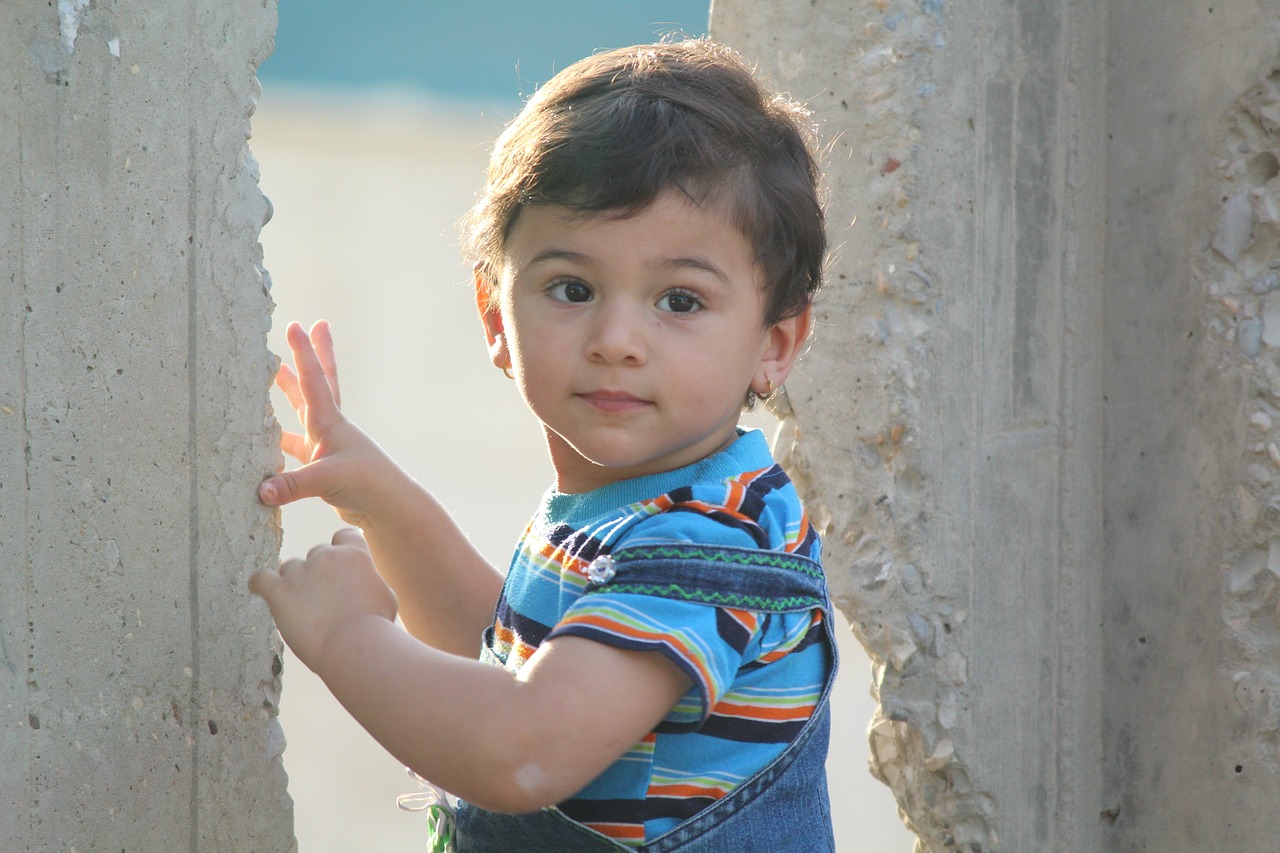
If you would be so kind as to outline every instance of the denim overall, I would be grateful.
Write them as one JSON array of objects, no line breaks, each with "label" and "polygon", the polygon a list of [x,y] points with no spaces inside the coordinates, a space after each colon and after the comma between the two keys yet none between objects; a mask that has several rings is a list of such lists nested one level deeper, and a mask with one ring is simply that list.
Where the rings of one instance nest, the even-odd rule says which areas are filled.
[{"label": "denim overall", "polygon": [[820,564],[807,558],[778,552],[733,548],[650,543],[625,546],[587,572],[593,583],[585,594],[606,589],[722,605],[768,613],[802,612],[821,607],[830,663],[821,698],[809,722],[779,756],[724,797],[666,833],[639,847],[628,847],[569,819],[555,807],[525,814],[499,814],[459,802],[456,818],[456,850],[460,853],[562,853],[621,851],[636,853],[828,853],[834,851],[825,768],[830,726],[829,700],[837,663],[831,611]]}]

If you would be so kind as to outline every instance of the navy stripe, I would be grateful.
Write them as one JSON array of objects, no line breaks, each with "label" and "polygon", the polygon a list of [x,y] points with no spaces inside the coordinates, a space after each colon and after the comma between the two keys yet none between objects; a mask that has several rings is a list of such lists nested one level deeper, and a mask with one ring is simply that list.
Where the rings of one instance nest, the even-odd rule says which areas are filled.
[{"label": "navy stripe", "polygon": [[504,628],[510,630],[516,634],[523,643],[536,647],[541,644],[550,631],[550,627],[524,615],[513,609],[504,595],[500,599],[496,609],[495,620]]},{"label": "navy stripe", "polygon": [[773,721],[751,720],[734,717],[722,717],[712,713],[698,730],[700,734],[736,742],[759,744],[772,743],[778,744],[787,743],[794,739],[808,719],[789,721]]},{"label": "navy stripe", "polygon": [[574,558],[589,562],[601,553],[604,546],[600,541],[586,533],[564,524],[558,524],[546,534],[547,541],[555,547],[557,551]]},{"label": "navy stripe", "polygon": [[731,615],[723,608],[716,608],[716,616],[717,630],[719,637],[739,655],[743,654],[752,637],[752,633],[744,625]]},{"label": "navy stripe", "polygon": [[600,800],[582,799],[568,799],[556,805],[567,816],[580,823],[598,823],[602,822],[637,823],[637,812],[644,809],[644,801],[628,799],[604,799]]},{"label": "navy stripe", "polygon": [[[757,670],[805,651],[816,645],[825,645],[825,630],[819,621],[811,626],[800,641],[786,653],[787,657],[768,661],[757,660],[744,663],[739,672],[743,674]],[[760,631],[763,632],[767,626],[762,624]]]},{"label": "navy stripe", "polygon": [[689,797],[685,798],[651,795],[647,800],[646,812],[650,820],[660,818],[672,818],[682,821],[694,815],[717,802],[717,798],[707,797]]},{"label": "navy stripe", "polygon": [[708,797],[681,798],[658,796],[651,796],[644,800],[614,799],[593,800],[589,799],[570,799],[557,804],[557,808],[568,817],[580,823],[612,823],[633,824],[663,818],[672,818],[682,821],[696,814],[716,802],[716,798]]},{"label": "navy stripe", "polygon": [[768,550],[769,544],[767,535],[754,520],[745,520],[717,510],[707,510],[686,505],[678,505],[671,508],[669,512],[677,512],[692,513],[702,517],[710,519],[729,529],[737,530],[750,537],[757,548]]},{"label": "navy stripe", "polygon": [[762,496],[771,492],[784,488],[792,482],[780,465],[774,465],[771,469],[757,477],[752,483],[751,487],[753,491],[758,491]]}]

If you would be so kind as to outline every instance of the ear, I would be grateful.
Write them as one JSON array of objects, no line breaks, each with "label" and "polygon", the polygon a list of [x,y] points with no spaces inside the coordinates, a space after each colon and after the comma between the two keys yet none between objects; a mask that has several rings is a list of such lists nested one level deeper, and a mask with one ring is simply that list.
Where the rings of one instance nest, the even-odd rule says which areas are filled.
[{"label": "ear", "polygon": [[496,299],[496,284],[489,279],[481,262],[477,262],[473,268],[473,274],[477,309],[483,326],[490,358],[495,367],[504,370],[510,369],[512,363],[501,312]]},{"label": "ear", "polygon": [[807,342],[812,322],[811,305],[807,305],[801,313],[784,319],[766,329],[761,358],[750,388],[763,399],[782,386]]}]

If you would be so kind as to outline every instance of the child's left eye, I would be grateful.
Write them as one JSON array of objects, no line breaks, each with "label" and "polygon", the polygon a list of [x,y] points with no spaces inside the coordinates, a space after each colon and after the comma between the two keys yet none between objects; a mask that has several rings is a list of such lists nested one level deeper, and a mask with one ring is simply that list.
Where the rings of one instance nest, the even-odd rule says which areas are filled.
[{"label": "child's left eye", "polygon": [[663,310],[675,313],[690,313],[700,310],[703,306],[701,300],[693,294],[685,291],[675,290],[664,294],[660,299],[658,305]]}]

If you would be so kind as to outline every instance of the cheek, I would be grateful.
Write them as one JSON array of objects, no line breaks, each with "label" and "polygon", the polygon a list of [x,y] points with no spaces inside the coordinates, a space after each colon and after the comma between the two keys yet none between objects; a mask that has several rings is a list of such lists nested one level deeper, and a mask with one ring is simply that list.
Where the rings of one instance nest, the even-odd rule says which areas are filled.
[{"label": "cheek", "polygon": [[677,357],[670,360],[665,373],[668,392],[675,399],[679,399],[696,410],[716,411],[724,401],[737,398],[740,394],[745,394],[750,378],[744,379],[743,371],[699,352],[684,358]]},{"label": "cheek", "polygon": [[514,327],[509,338],[513,363],[519,368],[526,386],[534,390],[548,387],[567,378],[572,372],[573,363],[568,342],[565,336],[544,332],[539,327]]}]

